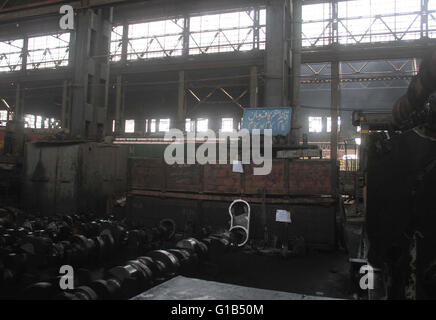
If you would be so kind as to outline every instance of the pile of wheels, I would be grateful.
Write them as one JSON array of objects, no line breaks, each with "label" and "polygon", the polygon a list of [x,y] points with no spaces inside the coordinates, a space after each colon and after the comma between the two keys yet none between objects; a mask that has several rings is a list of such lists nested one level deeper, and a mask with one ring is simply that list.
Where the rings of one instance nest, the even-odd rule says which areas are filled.
[{"label": "pile of wheels", "polygon": [[209,250],[211,245],[225,249],[230,244],[225,236],[212,236],[207,238],[204,242],[193,238],[188,238],[177,242],[175,248],[169,249],[154,250],[145,255],[129,261],[122,265],[111,268],[106,271],[103,278],[94,280],[90,279],[86,282],[81,283],[80,287],[70,290],[61,290],[58,282],[58,278],[51,282],[42,282],[32,285],[25,289],[23,297],[29,299],[79,300],[109,300],[130,299],[152,287],[180,274],[189,276],[195,274],[197,268],[199,263],[208,259]]},{"label": "pile of wheels", "polygon": [[[122,221],[111,219],[104,220],[75,215],[76,216],[50,217],[27,219],[20,223],[0,225],[0,298],[54,299],[78,299],[82,300],[109,299],[127,299],[178,274],[189,275],[195,274],[199,264],[224,252],[230,245],[228,237],[224,235],[201,236],[201,241],[191,238],[184,238],[176,233],[175,223],[169,219],[162,220],[155,228],[131,228]],[[60,283],[61,275],[59,271],[62,266],[70,266],[74,271],[74,290],[61,290]],[[118,265],[125,260],[126,264]]]}]

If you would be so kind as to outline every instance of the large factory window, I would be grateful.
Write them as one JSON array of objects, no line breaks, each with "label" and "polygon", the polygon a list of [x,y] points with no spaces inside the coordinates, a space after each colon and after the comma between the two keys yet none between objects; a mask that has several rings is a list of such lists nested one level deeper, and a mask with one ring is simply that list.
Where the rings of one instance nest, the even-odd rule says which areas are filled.
[{"label": "large factory window", "polygon": [[35,115],[29,114],[25,114],[27,115],[24,115],[25,128],[35,128],[35,123],[36,119]]},{"label": "large factory window", "polygon": [[195,126],[195,121],[191,119],[187,118],[189,119],[186,119],[185,126],[185,131],[188,132],[192,132],[196,129],[194,128]]},{"label": "large factory window", "polygon": [[436,0],[429,0],[428,25],[427,30],[425,30],[425,24],[421,23],[427,14],[421,7],[421,0],[351,0],[338,2],[338,17],[337,21],[338,29],[338,37],[334,39],[333,24],[332,3],[326,3],[306,5],[303,6],[303,25],[302,29],[303,37],[303,46],[307,47],[312,46],[322,46],[329,45],[333,42],[338,42],[342,44],[352,44],[396,41],[418,39],[428,31],[430,36],[435,35],[436,31],[436,4],[431,3]]},{"label": "large factory window", "polygon": [[312,133],[320,133],[324,130],[323,129],[322,117],[309,117],[309,132]]},{"label": "large factory window", "polygon": [[330,44],[329,34],[330,34],[331,5],[328,3],[322,3],[318,4],[304,5],[302,8],[303,25],[302,26],[302,45],[306,47],[311,46],[322,46]]},{"label": "large factory window", "polygon": [[135,120],[126,120],[125,123],[125,133],[134,133],[135,131]]},{"label": "large factory window", "polygon": [[43,116],[36,116],[36,129],[42,129],[43,124],[42,117]]},{"label": "large factory window", "polygon": [[64,33],[60,34],[48,35],[36,37],[32,37],[28,39],[28,46],[27,69],[56,68],[68,65],[69,59],[69,51],[70,33]]},{"label": "large factory window", "polygon": [[428,11],[429,9],[428,19],[429,37],[433,38],[436,37],[436,0],[428,0]]},{"label": "large factory window", "polygon": [[122,49],[122,45],[123,41],[122,42],[123,34],[123,26],[114,26],[112,29],[111,38],[111,42],[110,53],[111,61],[115,62],[121,60]]},{"label": "large factory window", "polygon": [[23,39],[18,39],[16,40],[0,41],[0,72],[4,72],[17,71],[21,70],[22,66],[22,53],[24,41]]},{"label": "large factory window", "polygon": [[168,132],[170,129],[170,119],[160,119],[159,122],[159,132]]},{"label": "large factory window", "polygon": [[232,132],[233,130],[233,118],[224,118],[222,119],[221,132]]},{"label": "large factory window", "polygon": [[346,44],[393,41],[402,40],[419,39],[421,35],[421,0],[386,0],[382,1],[368,0],[351,1],[339,2],[338,7],[339,19],[339,42]]},{"label": "large factory window", "polygon": [[[208,53],[260,50],[264,50],[266,41],[266,9],[253,9],[251,10],[189,17],[189,31],[185,29],[185,18],[162,20],[128,25],[127,60],[147,59],[151,58],[179,56],[185,53],[193,55],[197,54]],[[110,57],[113,62],[120,61],[123,49],[123,26],[116,26],[112,27]],[[189,46],[189,52],[184,52],[184,45]],[[189,34],[189,40],[183,36],[185,31]]]},{"label": "large factory window", "polygon": [[204,118],[200,118],[198,119],[197,120],[197,132],[204,132],[208,131],[209,120]]},{"label": "large factory window", "polygon": [[7,121],[8,111],[6,110],[0,110],[0,126],[4,127],[5,125],[6,127]]},{"label": "large factory window", "polygon": [[151,133],[155,133],[156,131],[156,126],[157,122],[156,119],[151,119],[150,122],[150,131]]},{"label": "large factory window", "polygon": [[[128,38],[127,59],[130,60],[144,59],[160,57],[181,56],[183,49],[183,41],[184,19],[168,19],[170,20],[165,20],[150,22],[129,25]],[[114,54],[113,49],[111,54]]]},{"label": "large factory window", "polygon": [[189,54],[197,54],[242,51],[249,51],[255,49],[265,49],[266,17],[266,9],[261,9],[258,16],[255,10],[243,11],[191,17],[190,22]]}]

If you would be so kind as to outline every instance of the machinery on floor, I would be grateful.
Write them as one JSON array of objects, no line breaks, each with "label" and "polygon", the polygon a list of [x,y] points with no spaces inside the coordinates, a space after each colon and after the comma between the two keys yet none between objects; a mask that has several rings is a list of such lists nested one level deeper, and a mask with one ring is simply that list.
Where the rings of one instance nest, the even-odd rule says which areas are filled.
[{"label": "machinery on floor", "polygon": [[[271,245],[275,242],[287,246],[286,242],[303,238],[309,247],[333,250],[336,246],[338,233],[337,224],[339,198],[335,188],[338,166],[333,167],[331,161],[322,159],[320,150],[314,146],[289,144],[290,130],[291,108],[251,108],[244,111],[244,121],[241,127],[251,134],[255,130],[271,129],[273,154],[271,174],[265,175],[257,175],[253,172],[261,165],[240,163],[237,168],[230,158],[226,164],[166,164],[164,157],[164,146],[159,153],[154,142],[139,142],[135,144],[118,140],[118,144],[127,144],[130,151],[138,149],[138,153],[129,153],[129,170],[127,204],[128,217],[132,223],[155,223],[161,216],[143,215],[144,209],[152,213],[154,208],[159,208],[159,214],[170,217],[181,224],[189,223],[195,228],[210,227],[214,230],[228,229],[227,209],[230,203],[238,199],[245,201],[250,208],[250,219],[245,231],[238,227],[242,234],[250,232],[249,238],[241,234],[243,244],[252,241],[259,241]],[[276,220],[276,214],[278,210],[290,211],[292,215],[292,222],[285,232]],[[185,140],[183,149],[187,150],[189,141]],[[238,137],[239,146],[244,138]],[[251,143],[250,153],[254,147]],[[239,159],[243,159],[240,152]],[[199,148],[197,143],[195,151]]]},{"label": "machinery on floor", "polygon": [[[129,227],[124,221],[111,218],[103,220],[81,215],[68,216],[24,218],[23,213],[14,211],[10,208],[1,208],[0,243],[0,298],[5,299],[105,300],[118,299],[128,299],[179,274],[192,277],[204,263],[233,246],[227,234],[201,234],[201,241],[177,232],[177,228],[172,220],[164,219],[156,227],[150,228]],[[72,280],[73,287],[63,291],[60,285],[65,266],[72,268]]]},{"label": "machinery on floor", "polygon": [[[436,245],[436,237],[434,231],[436,224],[435,212],[436,208],[434,184],[436,177],[436,51],[431,51],[422,61],[419,72],[410,84],[407,94],[401,97],[395,105],[391,117],[378,117],[378,122],[364,129],[362,147],[362,167],[365,177],[366,226],[361,249],[361,257],[375,268],[380,278],[377,296],[393,299],[421,299],[436,298],[436,255],[434,249]],[[370,116],[364,114],[363,120]]]}]

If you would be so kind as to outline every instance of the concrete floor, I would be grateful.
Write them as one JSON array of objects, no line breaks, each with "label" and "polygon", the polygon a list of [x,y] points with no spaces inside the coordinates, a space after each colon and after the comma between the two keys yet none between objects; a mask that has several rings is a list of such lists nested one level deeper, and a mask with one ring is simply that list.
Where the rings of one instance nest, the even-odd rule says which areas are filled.
[{"label": "concrete floor", "polygon": [[353,298],[350,286],[348,256],[345,252],[324,252],[310,251],[303,257],[290,257],[285,259],[278,255],[261,255],[250,252],[235,252],[227,254],[221,259],[219,264],[214,271],[201,275],[198,277],[207,280],[249,287],[315,296],[334,298],[349,299]]},{"label": "concrete floor", "polygon": [[312,296],[275,291],[251,288],[197,279],[178,276],[143,293],[133,298],[132,300],[174,300],[178,301],[183,300],[324,300],[324,297]]}]

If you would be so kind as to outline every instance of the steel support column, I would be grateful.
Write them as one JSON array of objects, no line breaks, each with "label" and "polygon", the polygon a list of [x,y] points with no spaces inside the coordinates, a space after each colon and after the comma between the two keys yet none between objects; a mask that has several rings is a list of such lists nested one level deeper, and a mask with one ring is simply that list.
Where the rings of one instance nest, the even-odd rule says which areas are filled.
[{"label": "steel support column", "polygon": [[69,82],[68,80],[64,80],[63,85],[62,97],[61,112],[61,122],[62,128],[67,129],[71,128],[70,127],[68,113],[69,115],[69,92],[68,94],[69,88]]},{"label": "steel support column", "polygon": [[265,107],[276,107],[288,105],[288,77],[289,63],[288,59],[289,53],[288,37],[290,20],[288,1],[280,0],[270,0],[267,6],[267,14],[266,47],[265,70]]},{"label": "steel support column", "polygon": [[123,23],[122,48],[121,55],[121,60],[123,64],[126,64],[127,60],[128,52],[129,38],[128,40],[129,29],[129,25],[125,20]]},{"label": "steel support column", "polygon": [[258,106],[258,67],[254,66],[250,68],[250,107],[255,108],[259,107]]},{"label": "steel support column", "polygon": [[332,174],[332,186],[335,193],[339,192],[338,191],[338,130],[338,126],[340,103],[340,63],[337,61],[332,62],[331,69],[331,152]]}]

